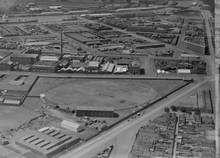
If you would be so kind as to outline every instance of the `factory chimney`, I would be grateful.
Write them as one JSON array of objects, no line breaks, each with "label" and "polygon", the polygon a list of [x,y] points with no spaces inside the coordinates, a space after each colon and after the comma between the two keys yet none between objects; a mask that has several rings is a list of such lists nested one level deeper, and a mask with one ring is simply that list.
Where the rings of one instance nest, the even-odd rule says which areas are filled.
[{"label": "factory chimney", "polygon": [[7,22],[8,20],[8,16],[5,14],[2,15],[2,20],[3,22]]},{"label": "factory chimney", "polygon": [[61,31],[60,40],[60,52],[61,50],[60,54],[61,52],[60,57],[62,60],[63,56],[63,31]]}]

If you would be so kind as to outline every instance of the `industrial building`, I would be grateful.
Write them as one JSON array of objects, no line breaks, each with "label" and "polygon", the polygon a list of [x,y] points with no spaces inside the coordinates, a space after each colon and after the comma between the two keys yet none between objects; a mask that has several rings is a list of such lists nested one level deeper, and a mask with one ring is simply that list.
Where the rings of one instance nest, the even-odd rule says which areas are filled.
[{"label": "industrial building", "polygon": [[6,96],[5,97],[3,101],[2,99],[2,103],[5,105],[12,105],[16,106],[17,105],[21,105],[22,100],[24,99],[24,96],[8,96],[10,97]]},{"label": "industrial building", "polygon": [[63,120],[61,123],[61,127],[74,132],[81,132],[84,128],[84,126],[80,123],[76,122],[72,120]]},{"label": "industrial building", "polygon": [[189,69],[177,69],[177,73],[180,74],[191,74],[191,70]]},{"label": "industrial building", "polygon": [[102,71],[112,73],[114,69],[115,65],[112,63],[111,63],[108,62],[104,64],[102,68]]},{"label": "industrial building", "polygon": [[22,91],[8,90],[0,90],[1,94],[0,95],[0,104],[2,105],[17,106],[21,105],[23,102],[25,98],[26,93],[27,93],[26,91]]},{"label": "industrial building", "polygon": [[128,66],[126,65],[116,65],[114,71],[114,73],[118,73],[119,74],[128,72]]},{"label": "industrial building", "polygon": [[[73,60],[77,60],[84,61],[85,57],[85,55],[71,55],[70,59],[71,58]],[[62,58],[65,58],[65,54],[64,57]]]},{"label": "industrial building", "polygon": [[59,56],[53,55],[54,56],[50,55],[44,55],[40,56],[40,61],[45,61],[58,62],[59,60]]},{"label": "industrial building", "polygon": [[139,74],[137,75],[144,74],[145,73],[143,68],[142,70],[140,67],[141,66],[130,66],[128,69],[129,73],[134,74]]},{"label": "industrial building", "polygon": [[90,61],[88,64],[87,70],[88,69],[90,71],[98,70],[100,66],[100,62],[96,61]]},{"label": "industrial building", "polygon": [[22,64],[24,65],[28,65],[33,64],[38,61],[39,55],[35,54],[13,54],[10,58],[10,60],[14,63]]},{"label": "industrial building", "polygon": [[131,63],[132,59],[128,59],[124,58],[125,59],[118,59],[113,62],[117,65],[124,65],[129,66]]},{"label": "industrial building", "polygon": [[25,54],[36,54],[41,55],[42,54],[42,50],[40,49],[32,49],[30,48],[23,53]]},{"label": "industrial building", "polygon": [[152,43],[150,44],[135,44],[134,47],[136,49],[143,49],[156,48],[165,47],[165,44],[161,43]]},{"label": "industrial building", "polygon": [[55,62],[44,61],[40,61],[38,62],[33,65],[32,64],[31,70],[34,72],[46,72],[51,73],[49,72],[53,73],[56,72],[57,68],[57,63]]},{"label": "industrial building", "polygon": [[163,69],[166,72],[174,73],[187,74],[206,74],[207,69],[207,65],[205,61],[194,59],[187,60],[185,59],[181,60],[177,59],[173,60],[174,59],[155,59],[155,66],[158,71],[158,73],[162,72],[163,74]]},{"label": "industrial building", "polygon": [[0,62],[0,70],[2,71],[6,71],[14,69],[13,68],[13,62],[9,61],[2,61],[4,62]]},{"label": "industrial building", "polygon": [[11,106],[17,106],[22,105],[30,89],[37,79],[37,77],[36,76],[20,75],[2,75],[1,79],[0,88],[0,105]]},{"label": "industrial building", "polygon": [[184,47],[195,52],[199,52],[197,53],[204,55],[205,54],[206,46],[204,45],[199,44],[190,42],[185,40],[181,43],[183,43]]},{"label": "industrial building", "polygon": [[25,148],[27,148],[36,153],[40,155],[44,158],[49,158],[55,155],[76,144],[80,141],[80,140],[81,139],[76,136],[69,135],[65,133],[58,129],[50,127],[46,127],[35,131],[31,130],[25,131],[23,135],[16,139],[16,144],[17,144]]},{"label": "industrial building", "polygon": [[37,77],[36,76],[20,75],[11,75],[3,74],[5,75],[1,75],[0,90],[0,105],[11,106],[17,106],[22,105],[28,93],[33,85],[37,79]]},{"label": "industrial building", "polygon": [[115,113],[113,108],[109,107],[97,107],[91,106],[93,107],[83,106],[78,106],[76,110],[76,116],[81,117],[85,116],[94,117],[116,117],[120,116],[116,113]]}]

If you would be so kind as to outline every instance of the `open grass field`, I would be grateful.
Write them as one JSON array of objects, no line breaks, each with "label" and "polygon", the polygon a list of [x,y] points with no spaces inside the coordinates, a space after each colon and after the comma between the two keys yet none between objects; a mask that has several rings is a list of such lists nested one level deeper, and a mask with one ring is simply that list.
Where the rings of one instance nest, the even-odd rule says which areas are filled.
[{"label": "open grass field", "polygon": [[89,106],[112,107],[116,109],[130,107],[148,102],[149,102],[170,92],[170,91],[183,84],[185,82],[179,81],[174,81],[160,80],[156,81],[150,80],[122,80],[118,79],[114,80],[106,79],[107,80],[91,79],[68,79],[46,78],[40,78],[32,90],[29,94],[31,96],[38,96],[42,93],[46,94],[46,97],[50,100],[58,104],[63,105],[71,105],[73,108],[77,106]]}]

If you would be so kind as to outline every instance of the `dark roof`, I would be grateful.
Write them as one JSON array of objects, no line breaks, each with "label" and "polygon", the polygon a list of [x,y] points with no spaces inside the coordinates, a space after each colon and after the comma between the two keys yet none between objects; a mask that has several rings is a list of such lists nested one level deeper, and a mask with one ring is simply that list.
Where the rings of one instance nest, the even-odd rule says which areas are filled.
[{"label": "dark roof", "polygon": [[77,110],[92,111],[114,111],[114,108],[113,107],[99,106],[77,106],[76,110],[77,108]]},{"label": "dark roof", "polygon": [[25,57],[32,58],[36,58],[40,55],[36,54],[14,54],[10,57]]}]

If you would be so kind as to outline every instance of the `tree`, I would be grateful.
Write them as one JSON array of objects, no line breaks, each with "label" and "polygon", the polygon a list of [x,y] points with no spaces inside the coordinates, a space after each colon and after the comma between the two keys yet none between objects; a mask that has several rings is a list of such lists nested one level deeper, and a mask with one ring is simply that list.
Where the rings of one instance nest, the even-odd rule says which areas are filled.
[{"label": "tree", "polygon": [[60,106],[56,105],[55,108],[56,109],[60,109]]},{"label": "tree", "polygon": [[177,107],[173,105],[172,104],[171,109],[172,111],[176,112],[177,111]]},{"label": "tree", "polygon": [[195,109],[194,113],[195,111],[195,115],[200,115],[201,113],[200,109]]},{"label": "tree", "polygon": [[186,112],[186,108],[184,107],[180,107],[180,111],[184,113]]},{"label": "tree", "polygon": [[171,110],[167,107],[163,110],[167,113],[171,112],[169,111]]}]

